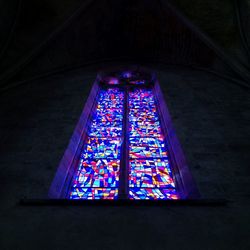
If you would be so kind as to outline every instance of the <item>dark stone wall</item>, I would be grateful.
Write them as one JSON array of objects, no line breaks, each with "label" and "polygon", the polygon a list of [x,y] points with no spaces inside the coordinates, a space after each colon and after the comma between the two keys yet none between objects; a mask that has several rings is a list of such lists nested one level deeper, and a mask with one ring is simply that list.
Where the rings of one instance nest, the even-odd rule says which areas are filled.
[{"label": "dark stone wall", "polygon": [[[0,61],[0,71],[1,75],[20,62],[26,57],[57,27],[80,5],[80,0],[71,0],[69,5],[66,1],[52,0],[35,1],[29,0],[14,0],[10,1],[6,0],[2,0],[0,4],[0,30],[1,32],[0,43],[5,43],[7,40],[7,45]],[[2,47],[0,50],[2,54]]]},{"label": "dark stone wall", "polygon": [[249,249],[249,222],[250,218],[249,185],[250,178],[249,163],[250,138],[249,121],[250,100],[249,93],[232,83],[204,73],[182,68],[156,68],[161,85],[174,125],[193,175],[203,198],[221,198],[230,200],[226,206],[218,207],[190,207],[186,206],[176,207],[49,207],[25,207],[18,204],[20,198],[42,198],[47,196],[49,188],[66,147],[75,127],[96,75],[98,66],[56,75],[31,82],[6,92],[0,99],[0,135],[1,145],[0,149],[1,205],[0,209],[1,233],[0,245],[2,249],[92,249],[208,249]]}]

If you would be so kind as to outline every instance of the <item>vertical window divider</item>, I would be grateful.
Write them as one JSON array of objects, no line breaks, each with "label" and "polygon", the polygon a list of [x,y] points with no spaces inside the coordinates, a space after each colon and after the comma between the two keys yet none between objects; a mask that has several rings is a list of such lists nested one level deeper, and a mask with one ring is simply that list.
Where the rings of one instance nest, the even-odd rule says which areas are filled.
[{"label": "vertical window divider", "polygon": [[124,86],[124,103],[123,118],[123,122],[122,135],[123,143],[121,149],[120,168],[119,184],[118,199],[127,199],[128,197],[128,189],[129,191],[128,184],[128,175],[129,159],[128,161],[129,153],[129,143],[128,128],[129,124],[128,117],[129,102],[128,97],[128,90],[127,86]]}]

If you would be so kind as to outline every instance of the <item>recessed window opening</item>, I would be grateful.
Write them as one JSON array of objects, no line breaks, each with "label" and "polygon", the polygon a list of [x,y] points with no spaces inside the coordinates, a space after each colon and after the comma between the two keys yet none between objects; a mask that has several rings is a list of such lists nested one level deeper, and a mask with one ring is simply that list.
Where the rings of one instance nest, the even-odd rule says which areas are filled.
[{"label": "recessed window opening", "polygon": [[142,70],[128,70],[99,74],[91,92],[69,146],[62,160],[50,191],[50,197],[57,198],[94,200],[103,199],[122,199],[141,200],[150,199],[154,200],[171,199],[184,199],[195,196],[196,190],[190,173],[185,162],[185,159],[172,126],[170,117],[157,80],[155,74]]}]

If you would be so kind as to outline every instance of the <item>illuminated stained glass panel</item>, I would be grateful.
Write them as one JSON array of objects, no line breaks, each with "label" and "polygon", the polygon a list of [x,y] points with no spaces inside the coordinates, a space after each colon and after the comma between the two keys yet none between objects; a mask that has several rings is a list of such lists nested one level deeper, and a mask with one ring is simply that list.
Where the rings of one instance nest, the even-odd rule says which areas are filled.
[{"label": "illuminated stained glass panel", "polygon": [[84,150],[81,156],[81,158],[85,159],[92,158],[90,159],[107,158],[112,158],[117,159],[120,157],[121,139],[121,138],[110,139],[104,138],[97,138],[89,137],[86,142]]},{"label": "illuminated stained glass panel", "polygon": [[159,118],[152,90],[146,89],[137,89],[129,93],[129,119],[130,123],[129,128],[129,155],[130,159],[129,164],[129,199],[178,199],[178,196],[168,160],[168,153]]},{"label": "illuminated stained glass panel", "polygon": [[129,181],[130,179],[129,186],[131,187],[152,188],[156,187],[173,188],[175,187],[174,181],[172,175],[171,168],[170,170],[168,159],[146,159],[141,160],[137,159],[138,160],[130,160],[130,172]]},{"label": "illuminated stained glass panel", "polygon": [[[120,117],[122,114],[122,109],[117,109],[113,108],[109,109],[101,107],[102,108],[97,108],[96,111],[96,115],[99,116],[116,116]],[[122,121],[122,116],[121,119]]]},{"label": "illuminated stained glass panel", "polygon": [[99,98],[98,102],[101,103],[105,100],[110,101],[111,101],[110,104],[113,104],[117,102],[120,103],[122,100],[123,102],[124,96],[124,92],[120,90],[117,88],[110,88],[106,90],[101,90],[100,95],[99,93]]},{"label": "illuminated stained glass panel", "polygon": [[104,109],[102,110],[97,110],[96,114],[93,120],[95,123],[95,121],[99,123],[106,122],[121,122],[123,118],[122,111],[123,110],[111,109]]},{"label": "illuminated stained glass panel", "polygon": [[145,121],[141,122],[131,122],[129,127],[130,137],[135,137],[139,136],[140,137],[144,137],[148,136],[157,137],[162,136],[161,128],[160,125],[159,121],[155,122],[156,121]]},{"label": "illuminated stained glass panel", "polygon": [[131,122],[148,121],[158,121],[159,119],[158,114],[157,116],[156,110],[146,109],[130,109],[129,117],[129,121]]},{"label": "illuminated stained glass panel", "polygon": [[91,124],[90,129],[95,128],[106,127],[104,128],[114,127],[118,127],[122,128],[122,122],[120,121],[116,122],[118,121],[111,121],[103,122],[99,122],[93,121]]},{"label": "illuminated stained glass panel", "polygon": [[118,127],[99,126],[97,127],[92,126],[89,133],[89,136],[98,137],[121,137],[122,135],[122,126]]},{"label": "illuminated stained glass panel", "polygon": [[107,199],[111,199],[109,200],[116,199],[118,196],[118,189],[116,188],[73,188],[69,195],[70,199],[85,199],[90,200]]},{"label": "illuminated stained glass panel", "polygon": [[161,147],[165,147],[164,137],[151,138],[153,137],[133,137],[129,139],[130,143],[131,146],[146,147],[153,147],[157,148]]},{"label": "illuminated stained glass panel", "polygon": [[131,188],[129,192],[129,197],[130,199],[143,200],[148,200],[169,199],[178,199],[180,198],[176,190],[174,189],[168,189],[150,188]]},{"label": "illuminated stained glass panel", "polygon": [[81,160],[77,173],[74,180],[73,181],[73,187],[116,187],[119,179],[119,175],[120,161],[118,160],[101,159],[99,160]]},{"label": "illuminated stained glass panel", "polygon": [[137,109],[135,108],[140,108],[142,104],[144,108],[155,108],[155,104],[152,100],[142,99],[136,99],[138,100],[134,100],[134,102],[129,101],[131,102],[129,102],[129,107],[132,108]]},{"label": "illuminated stained glass panel", "polygon": [[[128,151],[128,159],[124,159],[125,163],[123,167],[128,167],[129,177],[127,184],[129,188],[128,198],[133,199],[179,199],[169,162],[168,155],[168,149],[161,125],[156,103],[152,89],[140,87],[133,87],[132,85],[128,88],[121,83],[121,88],[111,87],[101,90],[96,101],[96,106],[89,124],[87,135],[83,142],[79,164],[73,177],[69,194],[69,199],[117,199],[119,187],[121,168],[121,158],[122,154],[127,155],[125,151]],[[125,113],[125,101],[128,97],[128,109]],[[123,141],[127,141],[128,145],[125,149],[122,146]],[[145,83],[138,80],[139,81],[131,84],[140,85]],[[127,114],[126,118],[123,114]],[[127,127],[127,131],[123,130]]]},{"label": "illuminated stained glass panel", "polygon": [[148,158],[167,157],[167,150],[164,148],[162,148],[146,147],[130,146],[130,154],[129,154],[131,158]]},{"label": "illuminated stained glass panel", "polygon": [[105,90],[101,90],[98,96],[97,105],[90,123],[89,129],[87,134],[88,136],[84,142],[80,158],[80,162],[73,179],[69,196],[70,199],[116,199],[118,196],[119,176],[120,170],[120,160],[122,140],[122,126],[123,116],[124,96],[124,92],[116,88],[109,88]]},{"label": "illuminated stained glass panel", "polygon": [[103,100],[99,100],[97,105],[97,109],[122,109],[123,107],[123,105],[122,100],[114,100],[116,99],[112,100],[112,102],[105,100],[107,101]]},{"label": "illuminated stained glass panel", "polygon": [[153,90],[143,89],[144,88],[140,89],[139,88],[132,91],[129,93],[130,101],[131,102],[138,100],[143,100],[143,99],[147,101],[151,101],[154,102],[154,97],[152,91]]},{"label": "illuminated stained glass panel", "polygon": [[144,108],[150,109],[151,108],[156,108],[156,106],[154,102],[152,101],[147,102],[143,100],[139,100],[132,102],[131,100],[129,103],[129,107],[132,109],[136,109],[140,108],[141,104],[143,104]]}]

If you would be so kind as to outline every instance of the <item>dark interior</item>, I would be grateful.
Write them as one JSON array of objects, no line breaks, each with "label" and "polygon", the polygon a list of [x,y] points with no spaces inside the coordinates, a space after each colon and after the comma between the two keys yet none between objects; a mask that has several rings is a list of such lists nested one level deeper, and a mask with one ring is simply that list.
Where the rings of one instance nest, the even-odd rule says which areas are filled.
[{"label": "dark interior", "polygon": [[[0,148],[1,218],[0,249],[140,249],[249,249],[250,193],[249,185],[250,179],[250,100],[249,96],[250,78],[249,54],[250,0],[235,1],[195,0],[191,1],[109,0],[100,1],[90,0],[83,1],[45,0],[41,2],[28,0],[2,0],[0,4],[0,122]],[[215,200],[224,202],[220,203],[183,204],[176,206],[168,205],[136,206],[127,205],[121,206],[60,206],[51,204],[37,205],[22,205],[20,199],[47,199],[49,189],[60,161],[71,137],[98,72],[111,67],[128,67],[132,65],[146,67],[156,72],[177,134],[196,184],[204,201]]]}]

